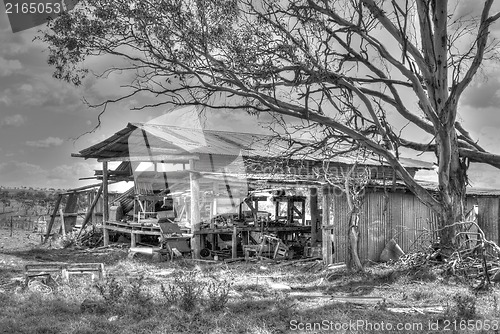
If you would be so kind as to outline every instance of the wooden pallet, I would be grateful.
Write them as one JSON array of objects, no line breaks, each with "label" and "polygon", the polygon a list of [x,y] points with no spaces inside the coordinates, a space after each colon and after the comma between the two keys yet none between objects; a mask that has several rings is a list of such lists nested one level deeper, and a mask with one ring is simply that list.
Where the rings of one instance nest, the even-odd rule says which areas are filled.
[{"label": "wooden pallet", "polygon": [[25,278],[26,282],[33,278],[41,276],[50,276],[54,278],[59,276],[66,282],[68,282],[71,275],[90,275],[93,282],[97,278],[101,279],[105,277],[104,263],[73,263],[69,264],[65,263],[37,263],[35,264],[29,264],[25,265]]}]

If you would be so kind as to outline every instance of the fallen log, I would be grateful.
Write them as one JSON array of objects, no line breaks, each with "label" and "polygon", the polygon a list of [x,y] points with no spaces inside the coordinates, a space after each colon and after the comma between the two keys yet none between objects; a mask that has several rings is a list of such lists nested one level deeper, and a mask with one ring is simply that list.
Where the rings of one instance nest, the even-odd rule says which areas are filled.
[{"label": "fallen log", "polygon": [[312,258],[308,258],[291,261],[287,261],[279,264],[276,266],[286,266],[293,265],[299,263],[309,262],[323,259],[320,257],[310,257]]}]

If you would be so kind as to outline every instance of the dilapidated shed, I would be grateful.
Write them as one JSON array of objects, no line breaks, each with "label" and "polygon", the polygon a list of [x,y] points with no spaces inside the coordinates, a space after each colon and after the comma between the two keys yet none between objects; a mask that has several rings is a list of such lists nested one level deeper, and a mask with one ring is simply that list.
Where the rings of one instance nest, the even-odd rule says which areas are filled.
[{"label": "dilapidated shed", "polygon": [[[194,257],[200,256],[201,250],[212,247],[215,251],[216,235],[229,235],[231,239],[241,238],[250,243],[253,233],[269,233],[280,236],[285,241],[304,234],[312,247],[322,242],[323,256],[326,262],[345,261],[347,253],[346,240],[348,211],[345,196],[326,182],[325,175],[332,181],[336,179],[340,182],[346,170],[356,163],[363,168],[369,168],[371,181],[368,185],[361,215],[361,258],[376,261],[386,242],[394,237],[405,251],[422,246],[431,239],[435,218],[432,212],[413,195],[398,179],[391,167],[375,156],[365,156],[361,159],[353,154],[345,154],[326,159],[314,154],[301,154],[289,155],[290,142],[270,135],[186,128],[170,125],[149,123],[128,124],[125,128],[101,142],[83,150],[72,156],[87,159],[97,159],[104,166],[93,177],[102,180],[103,194],[105,204],[103,230],[107,244],[109,231],[129,233],[134,246],[140,235],[162,235],[155,223],[159,201],[164,208],[168,201],[171,217],[190,234]],[[498,241],[498,194],[471,191],[469,204],[479,202],[480,224],[491,239]],[[127,218],[116,217],[116,207],[111,218],[109,209],[118,203],[109,203],[107,185],[111,181],[132,181],[135,185],[123,199],[132,198],[134,203]],[[268,214],[258,200],[248,198],[263,190],[273,194],[274,202],[280,202],[279,196],[301,196],[308,201],[294,200]],[[412,159],[401,158],[402,162],[413,176],[419,169],[432,169],[432,164]],[[109,162],[121,162],[117,169],[110,171]],[[242,220],[245,210],[250,218],[250,224]],[[238,213],[239,221],[232,221],[230,213]],[[238,249],[233,241],[232,257],[236,257]],[[290,217],[280,221],[279,211]],[[223,225],[217,225],[224,214]],[[145,227],[145,222],[154,224]],[[122,211],[124,203],[119,202]]]}]

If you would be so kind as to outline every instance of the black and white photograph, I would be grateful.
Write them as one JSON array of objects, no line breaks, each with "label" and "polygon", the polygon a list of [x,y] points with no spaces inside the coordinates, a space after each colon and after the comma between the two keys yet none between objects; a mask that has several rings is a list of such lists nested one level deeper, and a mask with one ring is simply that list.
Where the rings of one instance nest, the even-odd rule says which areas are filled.
[{"label": "black and white photograph", "polygon": [[488,0],[5,0],[0,6],[0,334],[189,334],[363,333],[500,333],[500,1]]}]

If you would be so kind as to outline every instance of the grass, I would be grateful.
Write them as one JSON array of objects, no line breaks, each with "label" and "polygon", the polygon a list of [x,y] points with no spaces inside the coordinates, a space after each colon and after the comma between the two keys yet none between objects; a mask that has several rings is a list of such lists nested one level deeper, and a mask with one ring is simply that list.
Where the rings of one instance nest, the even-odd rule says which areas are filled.
[{"label": "grass", "polygon": [[[95,283],[73,278],[69,284],[60,283],[48,294],[12,287],[0,293],[0,333],[65,333],[69,334],[130,333],[310,333],[314,332],[357,333],[394,333],[394,330],[374,330],[373,325],[388,324],[421,324],[425,327],[396,333],[412,333],[431,332],[428,327],[430,323],[443,327],[455,320],[494,320],[500,317],[500,290],[495,287],[486,293],[475,295],[465,283],[450,283],[429,269],[402,272],[388,266],[372,267],[362,274],[345,273],[332,275],[323,270],[312,272],[299,267],[255,263],[215,264],[198,265],[188,261],[154,263],[146,257],[130,260],[113,256],[113,261],[107,264],[108,279]],[[386,304],[364,306],[334,302],[329,298],[310,298],[291,293],[296,291],[337,296],[383,296]],[[412,313],[404,314],[390,312],[387,307],[419,306],[442,305],[447,309],[442,315]],[[289,285],[293,290],[282,291],[273,289],[269,282],[277,282]],[[353,330],[334,327],[357,321],[360,326]],[[490,333],[493,331],[477,330],[468,333]],[[465,333],[458,329],[449,333]],[[7,274],[0,270],[0,276]]]}]

